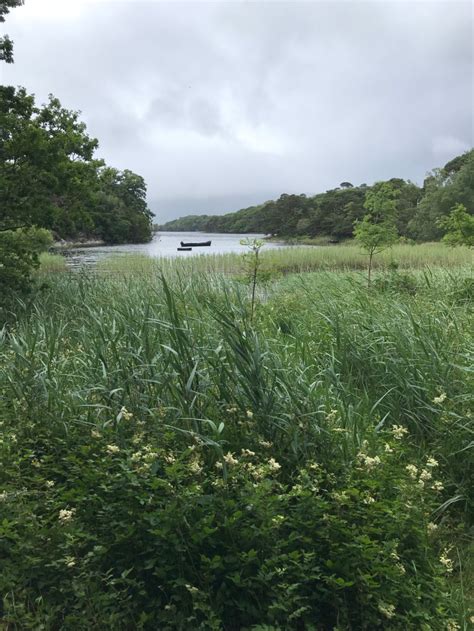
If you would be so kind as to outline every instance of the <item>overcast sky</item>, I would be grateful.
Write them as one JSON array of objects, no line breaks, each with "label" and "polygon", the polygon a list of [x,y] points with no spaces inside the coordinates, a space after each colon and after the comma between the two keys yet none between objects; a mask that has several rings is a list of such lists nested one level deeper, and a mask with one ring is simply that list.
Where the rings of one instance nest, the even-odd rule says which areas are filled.
[{"label": "overcast sky", "polygon": [[172,2],[117,0],[27,0],[24,7],[12,10],[3,27],[15,41],[15,65],[0,65],[1,83],[23,85],[42,102],[53,92],[67,108],[80,110],[91,134],[100,139],[99,155],[114,167],[129,168],[143,175],[148,183],[150,204],[162,221],[185,213],[227,211],[278,196],[283,192],[315,194],[347,180],[355,184],[396,176],[421,182],[425,172],[473,146],[473,3],[456,1],[288,2]]}]

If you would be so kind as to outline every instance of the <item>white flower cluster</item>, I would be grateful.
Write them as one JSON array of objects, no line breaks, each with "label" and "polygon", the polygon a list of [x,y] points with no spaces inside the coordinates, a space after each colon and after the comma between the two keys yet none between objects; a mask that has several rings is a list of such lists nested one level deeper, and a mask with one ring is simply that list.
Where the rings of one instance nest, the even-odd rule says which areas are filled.
[{"label": "white flower cluster", "polygon": [[[425,468],[419,470],[414,464],[410,464],[405,467],[411,478],[417,480],[417,485],[421,488],[425,488],[425,483],[430,481],[432,478],[432,473],[429,469]],[[442,482],[438,481],[434,481],[430,488],[436,491],[440,491],[444,489]],[[427,467],[433,468],[438,465],[437,461],[433,458],[428,458],[427,463]]]},{"label": "white flower cluster", "polygon": [[451,559],[450,559],[448,555],[449,551],[445,549],[440,557],[440,562],[444,567],[446,572],[448,573],[452,573],[453,569],[453,563]]},{"label": "white flower cluster", "polygon": [[238,460],[235,458],[231,452],[229,452],[223,456],[224,461],[230,466],[234,466],[234,465],[238,464]]},{"label": "white flower cluster", "polygon": [[126,407],[124,406],[122,406],[117,418],[119,420],[123,418],[125,420],[129,420],[133,417],[133,413],[128,411]]},{"label": "white flower cluster", "polygon": [[245,457],[251,457],[255,456],[255,452],[252,451],[248,449],[242,449],[241,452],[242,456]]},{"label": "white flower cluster", "polygon": [[200,461],[196,458],[190,462],[189,468],[192,473],[197,475],[201,473],[203,469],[199,462]]},{"label": "white flower cluster", "polygon": [[142,472],[148,471],[153,463],[158,457],[158,453],[154,451],[152,445],[146,445],[141,449],[137,451],[132,454],[131,459],[136,466],[137,471]]},{"label": "white flower cluster", "polygon": [[385,616],[389,619],[393,618],[395,614],[395,606],[392,604],[379,603],[378,608],[379,611]]},{"label": "white flower cluster", "polygon": [[370,470],[371,469],[381,464],[381,460],[379,456],[376,456],[372,457],[362,452],[360,452],[357,456],[359,460],[363,466]]},{"label": "white flower cluster", "polygon": [[71,521],[75,515],[76,509],[72,508],[74,509],[60,509],[58,518],[61,524],[65,524]]},{"label": "white flower cluster", "polygon": [[391,431],[393,436],[396,440],[402,440],[405,435],[408,434],[408,430],[403,426],[393,424],[392,427]]},{"label": "white flower cluster", "polygon": [[270,471],[276,472],[280,470],[281,469],[281,465],[273,458],[270,458],[268,462],[268,464]]}]

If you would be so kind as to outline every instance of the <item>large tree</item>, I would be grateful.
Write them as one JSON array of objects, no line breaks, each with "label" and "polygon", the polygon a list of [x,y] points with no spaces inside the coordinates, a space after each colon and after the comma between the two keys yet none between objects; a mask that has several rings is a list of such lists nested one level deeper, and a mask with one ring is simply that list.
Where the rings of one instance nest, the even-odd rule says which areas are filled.
[{"label": "large tree", "polygon": [[[13,41],[6,35],[0,37],[0,61],[4,61],[7,63],[13,63]],[[24,0],[0,0],[0,23],[5,23],[5,17],[12,8],[18,7],[24,4]]]},{"label": "large tree", "polygon": [[109,242],[141,242],[151,239],[151,215],[146,202],[146,186],[142,177],[128,170],[122,172],[104,167],[103,161],[95,158],[98,141],[88,135],[85,124],[79,119],[80,113],[63,108],[59,100],[51,95],[45,105],[37,108],[33,97],[22,88],[0,87],[0,209],[0,228],[9,229],[34,225],[50,229],[57,237],[65,239],[81,236],[99,237]]},{"label": "large tree", "polygon": [[27,94],[24,88],[0,87],[0,130],[2,143],[0,149],[0,204],[3,210],[3,215],[0,220],[4,228],[11,228],[36,225],[50,229],[62,236],[93,228],[85,210],[85,204],[96,176],[96,169],[102,162],[93,160],[93,154],[98,142],[87,135],[85,125],[79,121],[79,114],[63,108],[58,100],[51,96],[48,103],[42,107],[36,107],[33,96]]}]

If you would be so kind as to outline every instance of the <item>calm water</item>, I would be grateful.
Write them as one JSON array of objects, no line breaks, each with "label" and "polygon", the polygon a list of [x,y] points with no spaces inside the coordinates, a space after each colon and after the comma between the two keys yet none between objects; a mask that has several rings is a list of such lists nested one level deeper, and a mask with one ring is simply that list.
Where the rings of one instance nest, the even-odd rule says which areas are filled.
[{"label": "calm water", "polygon": [[[261,238],[265,235],[253,234],[211,234],[199,232],[165,232],[156,234],[151,242],[144,244],[129,244],[113,246],[103,246],[84,248],[74,248],[63,251],[70,267],[92,266],[99,260],[112,256],[131,254],[143,254],[154,257],[185,257],[209,254],[242,253],[248,249],[240,244],[240,240],[249,237]],[[177,251],[181,241],[188,242],[198,242],[212,240],[211,247],[196,248],[188,252],[181,252]],[[284,244],[266,242],[265,250],[285,247]]]}]

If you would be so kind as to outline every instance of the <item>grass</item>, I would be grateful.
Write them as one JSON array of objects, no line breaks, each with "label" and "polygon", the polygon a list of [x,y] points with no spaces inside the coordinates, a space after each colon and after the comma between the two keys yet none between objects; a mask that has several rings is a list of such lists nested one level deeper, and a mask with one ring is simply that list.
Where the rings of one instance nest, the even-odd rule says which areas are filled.
[{"label": "grass", "polygon": [[[263,249],[261,254],[264,269],[276,274],[300,273],[318,271],[338,271],[365,270],[367,266],[367,257],[356,244],[328,247],[295,247],[267,250]],[[100,262],[99,267],[102,272],[125,272],[156,273],[160,270],[165,272],[179,270],[185,273],[213,273],[238,274],[242,272],[242,260],[239,254],[221,254],[219,255],[202,255],[180,259],[151,258],[146,256],[133,256],[129,255],[112,257]],[[451,268],[467,267],[473,264],[473,250],[467,247],[449,248],[437,242],[419,245],[398,245],[377,255],[374,260],[374,269],[383,269],[394,262],[403,270],[424,269],[436,267]]]},{"label": "grass", "polygon": [[[272,277],[260,286],[255,317],[251,319],[247,284],[227,274],[242,272],[238,256],[204,257],[174,261],[130,257],[103,261],[97,274],[43,274],[50,284],[30,307],[18,308],[17,318],[0,336],[0,410],[4,432],[1,479],[5,512],[5,567],[1,581],[7,628],[86,629],[118,628],[209,629],[468,629],[474,611],[469,531],[473,518],[472,397],[472,283],[467,266],[470,251],[431,246],[398,246],[393,253],[404,271],[379,274],[370,293],[359,270],[365,260],[353,247],[265,252],[263,257],[279,272],[315,269],[320,273]],[[445,269],[427,269],[426,261],[443,261]]]},{"label": "grass", "polygon": [[63,256],[46,252],[45,252],[40,255],[40,272],[44,274],[62,272],[66,271],[66,260]]}]

